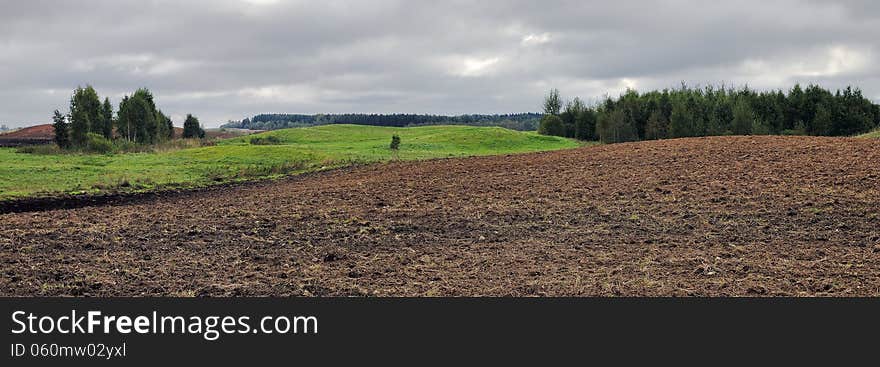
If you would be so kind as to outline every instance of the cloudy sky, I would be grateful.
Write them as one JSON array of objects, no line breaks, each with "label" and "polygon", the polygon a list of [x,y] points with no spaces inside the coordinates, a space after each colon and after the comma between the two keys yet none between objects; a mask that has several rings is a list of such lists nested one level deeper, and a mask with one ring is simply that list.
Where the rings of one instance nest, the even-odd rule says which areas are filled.
[{"label": "cloudy sky", "polygon": [[817,82],[829,88],[858,84],[869,98],[880,101],[880,4],[873,0],[827,2],[804,0],[712,1],[397,1],[201,0],[185,1],[141,0],[0,1],[0,122],[12,126],[49,122],[53,109],[66,110],[72,88],[89,83],[116,105],[123,95],[145,85],[154,91],[158,105],[180,125],[184,114],[193,112],[208,126],[264,112],[315,113],[428,113],[437,114],[538,112],[542,95],[551,87],[559,88],[565,98],[578,95],[590,101],[632,87],[643,90],[689,84],[749,85],[758,88],[787,88],[795,82]]}]

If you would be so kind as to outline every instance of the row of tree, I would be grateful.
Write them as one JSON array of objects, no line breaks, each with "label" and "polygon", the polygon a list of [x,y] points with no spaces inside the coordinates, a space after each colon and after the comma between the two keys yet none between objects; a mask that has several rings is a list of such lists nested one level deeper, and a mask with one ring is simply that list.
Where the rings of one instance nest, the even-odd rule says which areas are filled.
[{"label": "row of tree", "polygon": [[[75,89],[71,98],[69,113],[65,115],[58,110],[54,111],[53,122],[55,141],[61,148],[84,147],[95,137],[111,140],[116,138],[139,144],[154,144],[174,138],[174,127],[171,119],[157,108],[152,93],[146,88],[139,89],[130,96],[124,96],[115,114],[109,99],[105,97],[103,103],[92,85]],[[184,127],[183,138],[195,138],[204,137],[204,131],[195,117],[188,115]]]},{"label": "row of tree", "polygon": [[544,100],[544,113],[538,130],[541,134],[569,137],[584,140],[600,140],[606,143],[697,136],[782,134],[844,136],[864,133],[880,126],[880,106],[863,96],[861,90],[850,87],[833,93],[816,85],[810,85],[804,88],[797,84],[786,93],[780,90],[758,92],[745,87],[738,89],[720,87],[690,88],[683,84],[679,89],[667,89],[641,94],[634,90],[628,90],[616,99],[608,97],[594,105],[587,105],[579,97],[563,104],[558,90],[551,90]]},{"label": "row of tree", "polygon": [[452,125],[493,126],[500,126],[517,130],[533,131],[537,128],[542,115],[537,113],[517,113],[519,114],[469,115],[448,116],[440,115],[416,114],[318,114],[314,115],[296,114],[261,114],[238,121],[231,121],[221,126],[225,128],[237,128],[259,130],[269,130],[330,124],[351,124],[400,127],[447,124]]}]

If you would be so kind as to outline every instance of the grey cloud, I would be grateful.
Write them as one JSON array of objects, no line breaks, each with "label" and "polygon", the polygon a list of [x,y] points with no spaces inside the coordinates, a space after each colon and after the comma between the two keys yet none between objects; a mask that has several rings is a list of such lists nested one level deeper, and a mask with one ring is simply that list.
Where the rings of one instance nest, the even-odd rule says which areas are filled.
[{"label": "grey cloud", "polygon": [[874,0],[837,2],[806,0],[718,2],[690,1],[441,1],[265,1],[223,0],[169,1],[128,1],[112,0],[59,1],[41,0],[3,4],[0,21],[0,122],[16,125],[47,122],[54,108],[65,109],[71,89],[89,82],[116,104],[121,96],[143,86],[152,88],[162,109],[176,118],[192,112],[210,126],[262,112],[331,113],[335,112],[490,113],[537,111],[546,88],[556,86],[567,96],[579,95],[589,100],[633,86],[643,89],[674,87],[680,82],[747,84],[761,88],[785,88],[796,82],[819,82],[833,88],[851,84],[861,86],[868,97],[880,97],[877,39],[880,34],[880,8]]}]

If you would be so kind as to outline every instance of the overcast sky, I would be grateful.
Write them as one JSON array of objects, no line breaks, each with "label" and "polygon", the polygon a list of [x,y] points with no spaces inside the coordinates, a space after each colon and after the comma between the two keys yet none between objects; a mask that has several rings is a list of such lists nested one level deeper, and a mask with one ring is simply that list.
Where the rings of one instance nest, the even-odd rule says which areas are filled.
[{"label": "overcast sky", "polygon": [[880,3],[871,0],[834,2],[800,0],[716,1],[372,1],[220,0],[168,1],[159,0],[0,1],[0,122],[13,126],[49,122],[53,109],[66,110],[72,89],[89,83],[117,106],[121,97],[143,86],[153,89],[158,106],[180,125],[186,112],[196,114],[207,127],[265,112],[292,113],[426,113],[437,114],[539,112],[542,95],[551,87],[559,88],[564,97],[580,96],[590,101],[632,87],[643,90],[688,84],[746,84],[758,88],[787,88],[795,82],[817,82],[826,87],[861,86],[867,97],[880,101],[880,49]]}]

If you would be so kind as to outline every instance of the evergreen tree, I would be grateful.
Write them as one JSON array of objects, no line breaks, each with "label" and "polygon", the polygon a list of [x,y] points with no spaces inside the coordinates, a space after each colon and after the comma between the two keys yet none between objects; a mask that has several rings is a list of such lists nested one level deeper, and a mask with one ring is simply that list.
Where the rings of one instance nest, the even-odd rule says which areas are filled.
[{"label": "evergreen tree", "polygon": [[797,129],[796,125],[800,122],[807,121],[807,114],[808,112],[806,107],[807,101],[807,96],[799,84],[796,84],[789,92],[788,96],[785,103],[785,124],[784,129],[793,130]]},{"label": "evergreen tree", "polygon": [[174,128],[173,122],[170,117],[166,116],[165,117],[166,131],[167,135],[167,139],[170,140],[174,138],[175,129]]},{"label": "evergreen tree", "polygon": [[738,135],[750,135],[752,132],[752,128],[756,121],[754,113],[749,104],[744,98],[739,98],[734,105],[733,113],[732,130],[733,134]]},{"label": "evergreen tree", "polygon": [[665,118],[659,109],[653,111],[650,116],[647,123],[645,135],[647,140],[663,139],[668,138],[669,122]]},{"label": "evergreen tree", "polygon": [[184,122],[183,127],[183,138],[204,138],[204,132],[201,127],[198,119],[190,114],[188,114]]},{"label": "evergreen tree", "polygon": [[586,108],[579,113],[575,119],[575,138],[581,140],[597,140],[598,138],[595,133],[596,125],[596,111],[591,108]]},{"label": "evergreen tree", "polygon": [[681,101],[674,101],[672,105],[672,110],[670,118],[670,126],[669,137],[673,138],[688,137],[693,136],[694,127],[695,125],[693,113],[685,102]]},{"label": "evergreen tree", "polygon": [[[561,117],[564,132],[553,135],[581,137],[589,134],[589,118],[595,116],[595,135],[605,142],[630,140],[630,130],[635,129],[636,139],[654,139],[664,137],[683,137],[728,134],[801,134],[845,136],[867,132],[880,126],[880,106],[865,98],[859,89],[850,87],[833,93],[813,84],[804,89],[796,84],[787,94],[781,90],[757,92],[746,87],[735,89],[709,87],[694,89],[683,85],[680,89],[656,91],[640,94],[633,90],[628,90],[615,99],[608,97],[596,108],[584,108],[583,121],[573,112],[581,108],[577,98],[567,105]],[[557,115],[558,90],[553,89],[545,99],[545,111],[550,115]],[[555,121],[545,117],[541,132],[553,131]]]},{"label": "evergreen tree", "polygon": [[60,148],[65,149],[70,147],[70,140],[69,135],[68,128],[65,116],[61,114],[58,110],[55,109],[53,119],[54,141]]},{"label": "evergreen tree", "polygon": [[773,133],[771,125],[765,121],[761,119],[753,119],[751,130],[751,135],[769,135]]},{"label": "evergreen tree", "polygon": [[116,127],[118,134],[127,141],[133,141],[135,140],[133,123],[129,111],[130,99],[128,96],[124,96],[120,104],[117,112]]},{"label": "evergreen tree", "polygon": [[395,151],[399,150],[399,148],[401,140],[399,136],[395,134],[396,135],[393,135],[391,140],[390,147],[391,150]]},{"label": "evergreen tree", "polygon": [[105,98],[101,110],[101,132],[103,136],[107,139],[113,139],[113,112],[112,107],[110,103],[109,98]]},{"label": "evergreen tree", "polygon": [[563,136],[571,138],[575,137],[577,128],[576,125],[578,117],[587,109],[581,99],[576,97],[571,101],[566,104],[564,112],[560,116],[562,120],[564,133]]},{"label": "evergreen tree", "polygon": [[157,142],[164,141],[169,139],[169,133],[173,134],[173,131],[169,132],[169,126],[168,124],[169,118],[160,110],[156,112],[155,120],[156,118],[156,134],[155,141]]},{"label": "evergreen tree", "polygon": [[614,143],[632,141],[638,140],[637,132],[632,118],[628,116],[623,110],[618,109],[601,115],[597,123],[597,128],[599,135],[601,141],[605,143]]},{"label": "evergreen tree", "polygon": [[832,122],[832,116],[830,110],[823,104],[819,104],[816,110],[815,116],[808,128],[808,132],[813,135],[830,135]]},{"label": "evergreen tree", "polygon": [[130,101],[132,104],[132,115],[138,139],[136,141],[143,144],[150,144],[155,142],[156,130],[156,121],[155,114],[148,100],[135,94]]},{"label": "evergreen tree", "polygon": [[87,141],[87,136],[89,132],[90,121],[87,113],[82,109],[73,109],[71,112],[69,130],[70,128],[70,140],[72,146],[82,147],[86,145]]}]

